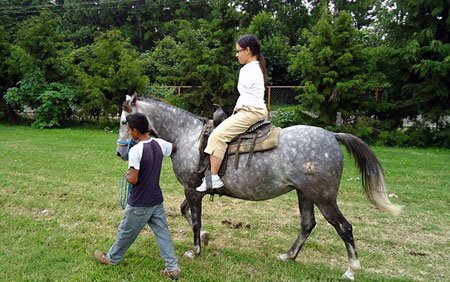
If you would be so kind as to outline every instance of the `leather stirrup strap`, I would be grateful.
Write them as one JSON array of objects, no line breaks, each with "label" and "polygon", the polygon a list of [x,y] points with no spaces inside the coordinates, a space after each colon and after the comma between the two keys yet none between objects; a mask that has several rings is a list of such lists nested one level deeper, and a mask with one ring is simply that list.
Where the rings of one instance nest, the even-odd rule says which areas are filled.
[{"label": "leather stirrup strap", "polygon": [[238,142],[237,147],[237,149],[235,153],[235,167],[236,171],[238,169],[239,161],[239,150],[241,143],[242,139],[242,135],[240,135],[237,142]]},{"label": "leather stirrup strap", "polygon": [[212,184],[211,171],[209,170],[208,169],[205,173],[205,178],[206,190],[212,190]]},{"label": "leather stirrup strap", "polygon": [[256,143],[256,139],[257,139],[259,132],[260,131],[256,131],[256,133],[253,139],[251,148],[248,159],[246,164],[246,168],[248,168],[250,164],[251,160],[253,156]]}]

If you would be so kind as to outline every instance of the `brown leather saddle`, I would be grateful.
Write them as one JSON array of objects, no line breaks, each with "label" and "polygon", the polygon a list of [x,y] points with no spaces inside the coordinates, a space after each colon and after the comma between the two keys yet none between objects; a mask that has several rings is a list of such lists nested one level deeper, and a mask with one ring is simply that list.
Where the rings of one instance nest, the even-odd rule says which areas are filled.
[{"label": "brown leather saddle", "polygon": [[[235,156],[234,163],[235,168],[237,169],[239,164],[239,158],[240,154],[247,153],[249,154],[246,165],[249,168],[254,152],[268,150],[276,147],[278,144],[279,135],[281,128],[273,126],[269,120],[262,120],[249,127],[249,129],[244,133],[238,136],[228,143],[228,147],[219,172],[220,177],[225,174],[228,155],[232,154]],[[214,129],[216,127],[227,117],[224,111],[219,105],[216,105],[216,110],[213,115],[213,120],[208,120],[204,127],[200,136],[201,141],[199,147],[200,161],[197,172],[202,173],[209,167],[209,157],[204,152],[207,142],[207,140]]]}]

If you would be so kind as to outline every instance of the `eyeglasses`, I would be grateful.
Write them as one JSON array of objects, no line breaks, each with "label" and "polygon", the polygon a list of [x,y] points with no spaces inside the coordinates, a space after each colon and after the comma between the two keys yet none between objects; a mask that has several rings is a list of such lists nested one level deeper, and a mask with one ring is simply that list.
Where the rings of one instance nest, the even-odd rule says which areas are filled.
[{"label": "eyeglasses", "polygon": [[242,51],[246,50],[246,48],[244,48],[236,50],[236,54],[238,54]]}]

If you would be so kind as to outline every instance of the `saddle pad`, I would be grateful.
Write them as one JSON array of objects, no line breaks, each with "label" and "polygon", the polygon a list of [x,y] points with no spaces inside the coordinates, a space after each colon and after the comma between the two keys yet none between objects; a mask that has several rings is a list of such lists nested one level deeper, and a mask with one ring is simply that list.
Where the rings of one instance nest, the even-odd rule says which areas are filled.
[{"label": "saddle pad", "polygon": [[[272,127],[267,136],[262,136],[257,138],[257,142],[254,149],[254,152],[259,151],[263,151],[271,149],[277,147],[279,142],[279,137],[281,129],[280,127]],[[253,143],[251,139],[247,139],[242,141],[240,145],[238,144],[232,144],[228,146],[227,154],[235,154],[239,146],[239,153],[247,153],[251,152],[251,150]],[[258,143],[258,138],[264,138],[263,141]]]}]

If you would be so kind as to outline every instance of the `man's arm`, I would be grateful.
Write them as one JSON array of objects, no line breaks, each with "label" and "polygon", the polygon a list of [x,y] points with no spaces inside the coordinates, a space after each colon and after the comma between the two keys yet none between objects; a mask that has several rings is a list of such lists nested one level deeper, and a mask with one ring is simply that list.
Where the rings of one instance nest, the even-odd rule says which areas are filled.
[{"label": "man's arm", "polygon": [[133,167],[131,167],[128,169],[128,173],[126,174],[126,178],[127,182],[134,185],[138,182],[138,178],[139,170],[137,170]]}]

